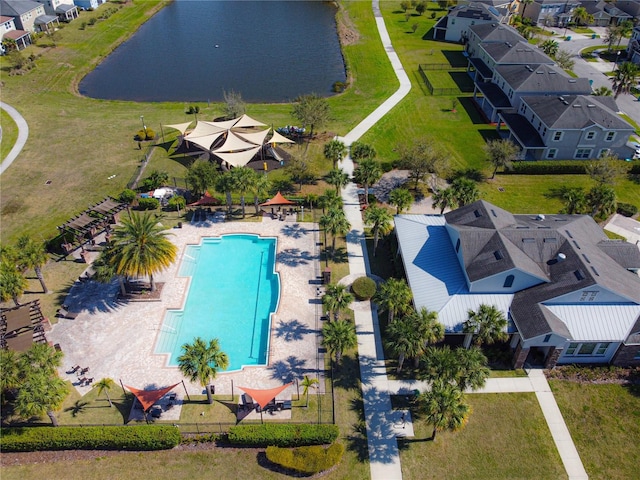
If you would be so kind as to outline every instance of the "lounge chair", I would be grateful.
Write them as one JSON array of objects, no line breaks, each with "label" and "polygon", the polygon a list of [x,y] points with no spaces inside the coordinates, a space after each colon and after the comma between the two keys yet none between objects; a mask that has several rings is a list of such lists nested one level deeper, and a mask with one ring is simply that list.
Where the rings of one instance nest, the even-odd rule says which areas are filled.
[{"label": "lounge chair", "polygon": [[56,317],[71,319],[75,319],[78,315],[79,313],[75,312],[71,312],[63,308],[59,308],[56,314]]}]

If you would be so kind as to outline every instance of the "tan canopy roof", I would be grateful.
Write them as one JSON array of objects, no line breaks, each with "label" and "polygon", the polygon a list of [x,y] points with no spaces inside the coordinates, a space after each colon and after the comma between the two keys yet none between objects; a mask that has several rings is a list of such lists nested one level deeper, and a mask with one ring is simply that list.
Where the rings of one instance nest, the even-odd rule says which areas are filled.
[{"label": "tan canopy roof", "polygon": [[223,127],[212,122],[202,121],[198,121],[194,128],[185,138],[189,139],[197,137],[201,137],[223,132],[227,129]]},{"label": "tan canopy roof", "polygon": [[266,206],[287,205],[294,205],[297,203],[296,202],[289,200],[282,196],[282,194],[278,191],[276,195],[272,198],[261,204],[259,205],[262,206]]},{"label": "tan canopy roof", "polygon": [[175,129],[179,131],[183,135],[184,135],[186,131],[191,124],[191,120],[190,122],[168,125],[163,125],[166,127]]},{"label": "tan canopy roof", "polygon": [[206,150],[210,150],[212,145],[224,134],[224,130],[219,132],[208,135],[196,137],[192,137],[189,135],[183,138],[201,147]]},{"label": "tan canopy roof", "polygon": [[214,154],[221,159],[226,162],[235,167],[245,166],[256,154],[260,150],[261,146],[257,146],[251,149],[238,152],[220,152],[216,151]]},{"label": "tan canopy roof", "polygon": [[269,139],[269,143],[295,143],[294,141],[286,137],[285,137],[276,131],[274,129],[272,137]]},{"label": "tan canopy roof", "polygon": [[235,132],[237,135],[247,141],[252,143],[256,145],[262,145],[270,129],[268,129],[256,132],[249,132],[239,131]]},{"label": "tan canopy roof", "polygon": [[253,127],[266,126],[266,124],[260,122],[252,118],[245,114],[244,113],[241,117],[237,118],[235,123],[234,123],[233,127],[237,128],[242,127]]},{"label": "tan canopy roof", "polygon": [[164,388],[155,390],[141,390],[125,385],[125,387],[131,391],[141,404],[145,412],[167,393],[180,384],[178,383],[168,387]]},{"label": "tan canopy roof", "polygon": [[261,408],[265,408],[276,396],[287,388],[293,384],[288,382],[288,384],[273,388],[269,389],[253,389],[245,387],[237,387],[249,395],[259,404]]},{"label": "tan canopy roof", "polygon": [[246,141],[231,131],[228,131],[227,137],[221,146],[212,151],[215,153],[220,152],[231,152],[240,151],[251,148],[255,147],[257,145],[254,143],[250,143]]},{"label": "tan canopy roof", "polygon": [[4,315],[6,319],[6,330],[8,333],[20,330],[27,327],[32,328],[31,313],[31,306],[27,304],[15,309],[4,311]]}]

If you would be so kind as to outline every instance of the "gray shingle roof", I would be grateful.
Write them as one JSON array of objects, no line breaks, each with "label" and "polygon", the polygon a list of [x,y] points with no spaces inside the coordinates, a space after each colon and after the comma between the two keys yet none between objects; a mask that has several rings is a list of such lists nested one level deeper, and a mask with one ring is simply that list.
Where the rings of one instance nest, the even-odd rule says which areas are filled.
[{"label": "gray shingle roof", "polygon": [[31,0],[0,0],[0,10],[1,14],[13,17],[18,17],[35,9],[43,5],[42,4]]},{"label": "gray shingle roof", "polygon": [[539,133],[524,116],[516,113],[506,112],[502,112],[500,115],[503,120],[512,134],[516,136],[523,146],[528,149],[535,148],[541,149],[546,148],[546,145]]},{"label": "gray shingle roof", "polygon": [[502,43],[507,42],[514,44],[524,39],[513,27],[507,25],[494,23],[490,24],[486,23],[469,26],[469,30],[476,34],[480,38],[483,43]]},{"label": "gray shingle roof", "polygon": [[481,46],[492,59],[498,64],[509,65],[535,65],[544,64],[553,65],[554,61],[537,48],[524,41],[520,41],[516,43],[507,42],[501,43],[482,43]]},{"label": "gray shingle roof", "polygon": [[552,65],[498,65],[496,70],[515,91],[531,93],[552,94],[566,95],[573,94],[578,94],[589,95],[592,90],[587,78],[573,78],[566,75],[562,69]]},{"label": "gray shingle roof", "polygon": [[450,11],[446,16],[453,17],[466,18],[490,21],[495,20],[497,21],[498,17],[490,11],[487,5],[476,3],[471,3],[473,4],[459,6]]}]

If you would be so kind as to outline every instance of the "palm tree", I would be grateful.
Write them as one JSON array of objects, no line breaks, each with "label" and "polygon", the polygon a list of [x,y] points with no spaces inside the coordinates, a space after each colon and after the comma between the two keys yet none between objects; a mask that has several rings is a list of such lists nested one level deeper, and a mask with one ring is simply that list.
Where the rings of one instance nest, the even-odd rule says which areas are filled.
[{"label": "palm tree", "polygon": [[338,209],[342,209],[343,201],[340,195],[331,189],[327,189],[324,194],[320,196],[317,200],[318,206],[322,207],[322,213],[325,214],[325,209],[329,210],[333,208]]},{"label": "palm tree", "polygon": [[556,55],[559,49],[559,43],[553,39],[549,39],[549,40],[544,41],[540,46],[544,53],[549,56],[552,57]]},{"label": "palm tree", "polygon": [[373,253],[374,257],[376,251],[380,235],[387,235],[393,228],[392,224],[393,218],[389,212],[385,208],[376,206],[374,205],[365,210],[364,219],[365,224],[370,225],[374,238]]},{"label": "palm tree", "polygon": [[363,185],[365,197],[365,204],[369,204],[368,197],[369,199],[369,187],[377,182],[382,177],[382,171],[379,165],[379,163],[372,159],[367,158],[367,159],[362,160],[354,170],[353,177],[355,182]]},{"label": "palm tree", "polygon": [[419,361],[419,356],[422,352],[424,348],[424,342],[415,327],[415,323],[411,316],[405,316],[389,324],[386,329],[386,336],[385,345],[398,359],[397,373],[401,372],[404,363],[405,357],[413,358]]},{"label": "palm tree", "polygon": [[3,372],[0,376],[0,394],[2,397],[1,403],[4,404],[5,400],[5,394],[10,391],[13,391],[19,387],[20,383],[20,371],[18,357],[17,353],[12,350],[0,349],[0,372]]},{"label": "palm tree", "polygon": [[304,375],[304,377],[301,383],[303,387],[303,393],[306,397],[306,403],[305,408],[308,408],[309,404],[309,390],[312,388],[317,389],[319,384],[319,380],[314,377],[309,377],[308,375]]},{"label": "palm tree", "polygon": [[613,94],[612,90],[606,87],[602,86],[593,90],[593,91],[592,95],[597,96],[612,96]]},{"label": "palm tree", "polygon": [[322,345],[327,348],[330,353],[334,354],[336,365],[340,364],[344,350],[350,349],[356,347],[357,343],[357,339],[355,327],[352,323],[346,320],[337,320],[332,322],[327,322],[323,325],[322,332],[323,338]]},{"label": "palm tree", "polygon": [[45,284],[41,268],[47,263],[48,259],[44,244],[36,242],[27,235],[22,235],[17,242],[17,248],[19,252],[19,263],[23,269],[33,269],[42,287],[44,295],[48,293],[48,290]]},{"label": "palm tree", "polygon": [[469,388],[476,390],[484,386],[490,372],[487,366],[487,359],[478,347],[473,347],[469,349],[461,348],[451,349],[447,344],[439,348],[432,346],[426,347],[424,351],[425,367],[420,374],[421,379],[430,382],[440,382],[453,384],[463,391]]},{"label": "palm tree", "polygon": [[242,210],[242,218],[246,218],[245,207],[245,195],[253,186],[257,180],[257,174],[253,169],[246,167],[237,167],[231,170],[231,176],[233,177],[235,189],[240,193],[240,197]]},{"label": "palm tree", "polygon": [[6,302],[12,299],[16,306],[20,306],[19,298],[24,292],[28,285],[27,281],[14,263],[6,261],[3,258],[0,262],[0,301]]},{"label": "palm tree", "polygon": [[562,192],[562,198],[565,202],[564,212],[568,214],[579,214],[583,213],[586,206],[586,196],[584,191],[582,187],[570,187]]},{"label": "palm tree", "polygon": [[121,294],[126,295],[125,277],[118,275],[114,257],[116,249],[112,242],[109,242],[100,252],[98,256],[91,266],[94,271],[93,279],[101,283],[110,283],[114,277],[118,277]]},{"label": "palm tree", "polygon": [[455,191],[451,187],[443,189],[437,190],[432,196],[432,206],[435,208],[440,208],[440,216],[444,213],[445,209],[450,209],[456,205]]},{"label": "palm tree", "polygon": [[326,182],[331,185],[335,187],[336,193],[340,194],[340,189],[347,185],[349,182],[349,178],[348,174],[341,169],[332,169],[329,173],[326,178]]},{"label": "palm tree", "polygon": [[236,188],[235,181],[235,177],[231,175],[231,172],[226,172],[221,175],[217,177],[215,183],[215,187],[217,191],[225,193],[228,213],[230,214],[232,210],[232,198],[231,194]]},{"label": "palm tree", "polygon": [[192,382],[198,381],[203,388],[205,386],[209,403],[213,403],[213,399],[209,388],[206,388],[210,382],[216,378],[218,370],[223,370],[227,368],[229,364],[228,355],[220,350],[219,340],[216,338],[210,340],[208,344],[200,337],[196,337],[191,344],[187,343],[182,346],[183,353],[178,358],[178,365],[181,372]]},{"label": "palm tree", "polygon": [[371,146],[367,144],[357,141],[356,141],[351,144],[350,149],[350,156],[354,162],[358,163],[363,160],[371,160],[375,158],[377,154],[376,150]]},{"label": "palm tree", "polygon": [[34,343],[30,348],[20,355],[18,360],[21,372],[41,372],[49,376],[57,375],[57,370],[62,364],[63,353],[44,343]]},{"label": "palm tree", "polygon": [[69,392],[66,382],[57,376],[47,374],[47,372],[34,370],[30,372],[22,379],[14,405],[15,411],[20,417],[26,419],[46,414],[50,419],[53,426],[58,426],[58,421],[54,412],[60,408]]},{"label": "palm tree", "polygon": [[445,329],[443,324],[438,321],[438,314],[434,311],[430,311],[423,306],[420,310],[412,314],[416,327],[425,346],[436,343],[444,339],[445,335]]},{"label": "palm tree", "polygon": [[453,181],[451,187],[459,207],[472,203],[478,200],[480,194],[476,182],[468,178],[460,177]]},{"label": "palm tree", "polygon": [[470,406],[464,402],[464,397],[462,393],[456,386],[444,383],[436,382],[429,391],[423,393],[418,396],[419,408],[425,415],[425,419],[433,425],[431,440],[435,441],[437,432],[445,430],[455,431],[464,427],[468,421],[470,413]]},{"label": "palm tree", "polygon": [[410,288],[404,279],[389,278],[388,280],[381,284],[373,299],[376,304],[388,311],[388,321],[390,325],[398,313],[406,312],[410,308],[412,299],[412,293]]},{"label": "palm tree", "polygon": [[100,395],[104,392],[106,396],[109,403],[110,407],[113,407],[113,405],[109,395],[109,391],[116,383],[110,378],[104,378],[95,384],[98,390],[98,395]]},{"label": "palm tree", "polygon": [[603,183],[592,188],[586,196],[587,203],[591,210],[591,216],[594,217],[598,216],[607,217],[616,210],[617,200],[615,190],[609,185]]},{"label": "palm tree", "polygon": [[637,84],[637,80],[640,73],[640,67],[632,62],[623,62],[618,68],[612,80],[613,84],[614,98],[616,98],[622,93],[630,93],[631,88]]},{"label": "palm tree", "polygon": [[342,160],[347,153],[347,149],[344,143],[336,139],[333,139],[325,144],[323,151],[325,158],[332,161],[333,168],[336,169],[338,162]]},{"label": "palm tree", "polygon": [[507,320],[502,312],[492,305],[481,304],[477,311],[468,310],[468,318],[463,324],[463,331],[468,334],[475,336],[474,340],[474,344],[478,346],[485,344],[492,344],[498,341],[503,342],[508,339],[508,335],[505,330],[507,326]]},{"label": "palm tree", "polygon": [[254,204],[257,216],[260,212],[260,199],[264,198],[268,194],[270,187],[271,183],[268,176],[265,174],[263,175],[256,175],[256,179],[252,186],[254,197]]},{"label": "palm tree", "polygon": [[497,140],[490,140],[484,147],[484,149],[489,161],[492,165],[494,167],[491,179],[493,179],[499,167],[508,167],[516,158],[519,151],[518,146],[509,140],[505,139],[501,139]]},{"label": "palm tree", "polygon": [[410,207],[414,200],[413,194],[407,189],[403,188],[394,188],[389,194],[389,203],[396,206],[397,210],[396,211],[397,214],[401,214],[404,210]]},{"label": "palm tree", "polygon": [[594,17],[585,9],[587,8],[580,6],[582,7],[576,7],[573,11],[572,15],[573,19],[579,27],[583,22],[585,25],[594,22]]},{"label": "palm tree", "polygon": [[354,300],[354,296],[349,291],[348,287],[342,284],[329,284],[326,289],[326,292],[322,299],[323,303],[327,309],[330,317],[333,315],[334,319],[337,320],[340,312],[347,309]]},{"label": "palm tree", "polygon": [[167,267],[176,259],[177,247],[167,239],[168,232],[161,227],[149,212],[142,215],[133,215],[129,218],[121,219],[121,225],[114,230],[114,243],[115,249],[113,261],[116,266],[116,272],[121,275],[135,276],[148,275],[149,277],[151,291],[155,291],[155,284],[153,278],[153,274]]},{"label": "palm tree", "polygon": [[329,209],[327,213],[321,216],[319,223],[320,227],[332,235],[332,254],[335,253],[336,245],[336,237],[340,235],[345,235],[350,231],[351,226],[347,219],[343,210],[334,207]]}]

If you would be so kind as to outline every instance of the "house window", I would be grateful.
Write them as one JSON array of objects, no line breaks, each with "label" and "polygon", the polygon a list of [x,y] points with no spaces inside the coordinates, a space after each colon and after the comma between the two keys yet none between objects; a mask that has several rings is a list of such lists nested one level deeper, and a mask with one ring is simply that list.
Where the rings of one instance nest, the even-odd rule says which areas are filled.
[{"label": "house window", "polygon": [[616,132],[607,132],[605,139],[608,142],[610,142],[614,140]]},{"label": "house window", "polygon": [[598,158],[601,158],[609,154],[610,153],[610,149],[606,148],[602,148],[599,153]]},{"label": "house window", "polygon": [[514,275],[508,275],[505,279],[503,286],[504,288],[508,288],[512,287],[513,283],[515,278]]},{"label": "house window", "polygon": [[604,355],[606,352],[610,344],[609,342],[604,342],[599,344],[597,349],[596,350],[595,354],[598,355]]},{"label": "house window", "polygon": [[579,349],[578,350],[578,355],[592,355],[596,349],[597,345],[597,343],[593,342],[585,342],[587,343],[582,343]]},{"label": "house window", "polygon": [[570,343],[566,350],[566,355],[575,355],[576,349],[577,349],[579,344],[577,343]]},{"label": "house window", "polygon": [[459,238],[456,243],[456,247],[455,248],[457,254],[459,251],[461,242]]},{"label": "house window", "polygon": [[591,132],[587,132],[586,138],[587,140],[591,140],[595,138],[595,132],[593,131],[589,131]]},{"label": "house window", "polygon": [[564,132],[555,132],[553,138],[554,141],[560,141],[562,139],[563,133]]},{"label": "house window", "polygon": [[551,337],[551,334],[547,334],[544,338],[543,343],[548,343]]},{"label": "house window", "polygon": [[551,149],[549,149],[547,153],[547,158],[551,159],[556,158],[557,153],[557,149],[553,148]]},{"label": "house window", "polygon": [[579,159],[587,159],[591,157],[591,153],[592,151],[593,150],[584,148],[582,149],[577,149],[575,153],[574,158]]}]

